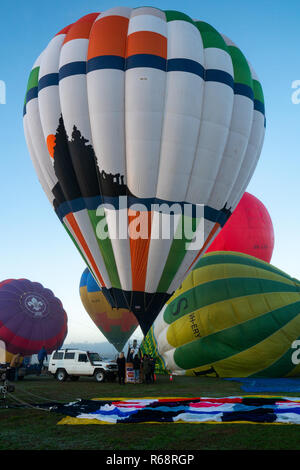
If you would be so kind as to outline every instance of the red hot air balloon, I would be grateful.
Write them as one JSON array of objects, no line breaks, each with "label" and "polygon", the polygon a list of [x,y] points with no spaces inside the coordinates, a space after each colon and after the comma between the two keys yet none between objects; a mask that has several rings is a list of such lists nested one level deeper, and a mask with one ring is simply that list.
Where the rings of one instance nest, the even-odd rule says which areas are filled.
[{"label": "red hot air balloon", "polygon": [[243,196],[237,207],[224,227],[212,243],[206,252],[225,251],[232,251],[247,254],[255,257],[270,263],[274,247],[274,232],[271,218],[266,208],[260,200],[251,194],[246,192]]},{"label": "red hot air balloon", "polygon": [[48,354],[62,345],[67,334],[67,315],[60,300],[56,298],[51,290],[43,287],[40,283],[30,281],[26,279],[9,279],[0,283],[0,340],[4,341],[7,352],[13,354],[30,355],[38,353],[44,346]]}]

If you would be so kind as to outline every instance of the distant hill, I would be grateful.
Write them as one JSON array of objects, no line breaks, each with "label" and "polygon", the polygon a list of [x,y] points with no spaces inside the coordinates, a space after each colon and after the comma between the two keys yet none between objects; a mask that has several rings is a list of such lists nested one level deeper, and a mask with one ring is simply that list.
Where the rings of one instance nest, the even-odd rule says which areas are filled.
[{"label": "distant hill", "polygon": [[[102,342],[76,342],[64,343],[62,347],[64,349],[79,349],[99,353],[102,358],[111,360],[112,359],[116,359],[118,352],[113,345],[106,341]],[[133,339],[137,339],[139,346],[142,340],[137,334],[136,338],[135,336],[126,343],[123,349],[126,357],[129,345],[132,346]],[[37,355],[33,355],[31,361],[32,364],[38,363]],[[48,355],[48,360],[44,362],[46,366],[51,355]]]},{"label": "distant hill", "polygon": [[[70,343],[65,343],[62,348],[70,348],[87,350],[93,352],[97,352],[104,358],[111,359],[115,359],[118,354],[118,352],[110,343],[106,342],[88,343],[90,342],[82,343],[77,343],[74,342]],[[123,349],[126,356],[128,350],[128,346],[132,344],[132,340],[129,340],[125,345]],[[141,341],[137,337],[139,345]]]}]

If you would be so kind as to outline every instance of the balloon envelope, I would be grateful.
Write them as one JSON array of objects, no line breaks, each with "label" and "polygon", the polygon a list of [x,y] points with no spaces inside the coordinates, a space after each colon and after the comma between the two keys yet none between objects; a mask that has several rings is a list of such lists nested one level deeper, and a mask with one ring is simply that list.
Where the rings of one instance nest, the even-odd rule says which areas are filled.
[{"label": "balloon envelope", "polygon": [[26,279],[10,279],[0,283],[0,340],[5,342],[7,352],[13,354],[20,353],[22,356],[36,354],[44,347],[48,353],[61,347],[67,334],[67,315],[60,300],[56,298],[51,290],[43,287],[40,283],[30,281]]},{"label": "balloon envelope", "polygon": [[[116,7],[101,13],[93,13],[79,19],[56,34],[35,62],[29,78],[24,107],[24,130],[30,154],[41,184],[56,212],[112,306],[126,308],[135,314],[144,332],[149,329],[160,309],[180,284],[215,234],[220,230],[241,198],[259,159],[265,133],[265,117],[263,92],[257,76],[238,47],[204,21],[194,21],[184,13],[147,7],[136,8]],[[162,226],[171,230],[166,236],[160,235]],[[196,235],[198,244],[192,243]]]},{"label": "balloon envelope", "polygon": [[217,252],[205,255],[162,310],[145,338],[145,347],[159,354],[160,360],[168,370],[175,374],[202,375],[225,377],[283,377],[300,375],[300,366],[293,359],[294,348],[292,343],[300,338],[300,283],[275,267],[254,257],[234,252]]},{"label": "balloon envelope", "polygon": [[220,251],[231,251],[245,253],[270,263],[274,247],[274,232],[271,218],[266,208],[260,200],[254,196],[246,192],[239,203],[232,215],[215,239],[206,251],[206,253]]},{"label": "balloon envelope", "polygon": [[112,308],[88,269],[86,268],[82,275],[80,282],[80,297],[86,311],[99,329],[111,344],[120,352],[130,337],[136,329],[138,325],[137,319],[135,317],[129,310],[123,309]]}]

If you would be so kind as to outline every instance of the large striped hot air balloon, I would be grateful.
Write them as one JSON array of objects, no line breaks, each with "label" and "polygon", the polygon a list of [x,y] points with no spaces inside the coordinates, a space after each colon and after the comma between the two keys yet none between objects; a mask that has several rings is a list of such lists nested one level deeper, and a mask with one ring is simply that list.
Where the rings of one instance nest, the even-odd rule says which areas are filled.
[{"label": "large striped hot air balloon", "polygon": [[14,354],[20,353],[23,357],[38,353],[44,346],[48,354],[61,347],[67,334],[67,315],[60,300],[56,298],[51,290],[43,287],[40,283],[30,281],[26,279],[10,279],[0,283],[0,340],[4,341],[7,353]]},{"label": "large striped hot air balloon", "polygon": [[121,352],[124,346],[136,329],[138,325],[137,319],[135,317],[129,310],[123,309],[112,308],[88,269],[86,268],[81,277],[80,284],[80,297],[85,309],[93,321],[102,333],[113,346],[120,352]]},{"label": "large striped hot air balloon", "polygon": [[254,257],[234,252],[217,252],[205,255],[161,311],[145,339],[142,348],[147,352],[158,355],[159,363],[175,374],[200,375],[227,377],[283,377],[300,375],[300,366],[292,359],[295,352],[294,341],[300,340],[300,283],[275,267]]},{"label": "large striped hot air balloon", "polygon": [[[204,21],[194,21],[187,15],[177,11],[165,11],[150,7],[131,8],[117,7],[100,13],[92,13],[76,21],[55,35],[35,62],[29,78],[24,107],[24,128],[29,151],[41,184],[56,212],[113,307],[127,308],[135,314],[145,334],[159,311],[178,286],[224,224],[240,200],[257,164],[263,143],[265,128],[264,102],[262,88],[254,71],[239,48]],[[161,236],[161,225],[171,226],[169,236]],[[182,213],[187,205],[191,211]],[[185,231],[188,224],[193,230]],[[194,245],[194,237],[200,241]]]},{"label": "large striped hot air balloon", "polygon": [[274,247],[274,232],[271,218],[266,208],[261,201],[250,193],[245,192],[234,212],[224,227],[211,244],[205,253],[217,251],[232,251],[245,253],[270,263]]}]

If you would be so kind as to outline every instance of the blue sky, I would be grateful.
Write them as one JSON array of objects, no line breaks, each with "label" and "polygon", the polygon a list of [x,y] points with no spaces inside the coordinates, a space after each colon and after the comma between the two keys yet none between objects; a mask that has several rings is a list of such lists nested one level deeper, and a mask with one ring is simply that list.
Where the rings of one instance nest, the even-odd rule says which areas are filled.
[{"label": "blue sky", "polygon": [[[65,26],[87,13],[101,11],[117,5],[142,6],[138,1],[106,1],[54,0],[50,2],[14,0],[9,2],[1,2],[0,27],[0,79],[6,83],[6,104],[0,104],[1,178],[1,220],[0,243],[1,250],[0,279],[24,277],[41,283],[52,290],[62,301],[69,316],[69,341],[95,341],[103,339],[81,304],[78,291],[79,280],[84,267],[81,258],[60,224],[40,186],[31,162],[24,138],[22,119],[22,110],[28,74],[36,58],[54,35]],[[272,218],[275,234],[275,245],[272,264],[300,279],[300,256],[299,252],[300,230],[300,183],[299,132],[300,106],[292,103],[292,82],[300,79],[299,48],[299,28],[300,4],[298,0],[253,0],[249,2],[237,0],[191,1],[173,1],[147,1],[148,5],[164,9],[180,10],[194,18],[209,22],[219,31],[230,37],[242,50],[257,72],[264,89],[267,121],[266,137],[260,160],[247,190],[259,198],[266,206]]]}]

